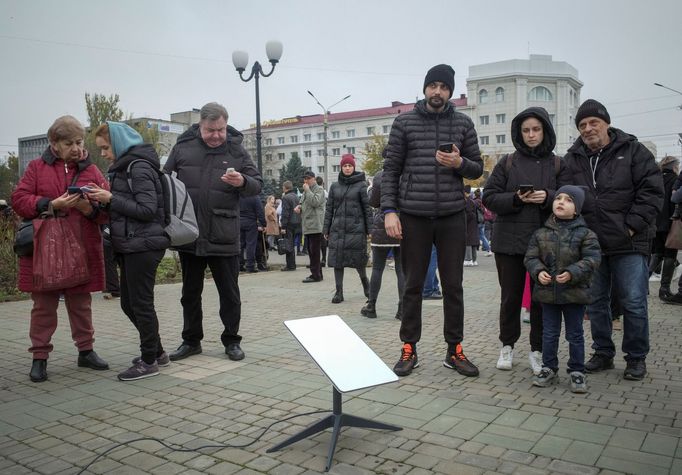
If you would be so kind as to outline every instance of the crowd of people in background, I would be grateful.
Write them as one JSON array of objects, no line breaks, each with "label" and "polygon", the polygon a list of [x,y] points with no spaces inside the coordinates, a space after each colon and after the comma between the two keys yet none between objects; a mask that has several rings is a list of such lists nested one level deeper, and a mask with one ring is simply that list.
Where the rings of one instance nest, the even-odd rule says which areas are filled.
[{"label": "crowd of people in background", "polygon": [[[400,321],[401,354],[393,369],[398,376],[407,376],[419,366],[417,347],[422,335],[422,300],[442,300],[446,349],[443,365],[469,378],[479,375],[479,368],[464,354],[464,267],[477,267],[481,256],[494,258],[500,290],[498,370],[511,370],[521,333],[524,298],[530,301],[528,362],[534,386],[546,387],[559,382],[558,344],[563,319],[570,351],[567,366],[571,392],[587,392],[586,374],[614,369],[613,317],[623,314],[624,379],[640,380],[647,376],[649,280],[660,281],[658,296],[663,303],[682,305],[682,279],[673,287],[680,270],[676,249],[665,245],[673,220],[679,220],[682,189],[679,158],[667,156],[657,165],[652,154],[633,136],[612,126],[607,107],[592,98],[583,102],[574,117],[579,136],[563,158],[555,155],[556,136],[547,110],[532,106],[515,116],[510,126],[514,152],[501,157],[481,190],[465,183],[482,177],[483,165],[473,121],[453,107],[454,69],[442,63],[428,70],[423,83],[424,99],[395,119],[383,155],[383,169],[368,180],[351,153],[341,156],[338,175],[327,191],[321,178],[310,170],[303,172],[301,189],[284,180],[281,195],[262,196],[263,179],[242,143],[243,135],[228,124],[228,111],[220,104],[208,103],[200,110],[200,121],[180,136],[162,170],[183,182],[195,209],[199,234],[194,242],[177,247],[182,271],[181,303],[183,328],[178,349],[167,354],[161,342],[154,302],[155,272],[171,242],[164,231],[166,220],[159,157],[134,129],[120,122],[107,122],[96,129],[96,144],[110,165],[107,178],[92,163],[83,145],[86,130],[73,116],[58,117],[48,132],[49,146],[42,156],[30,162],[11,198],[13,212],[22,218],[64,217],[78,232],[89,262],[90,276],[85,284],[46,291],[34,285],[31,256],[20,256],[19,289],[30,293],[33,301],[29,331],[33,359],[29,375],[33,382],[45,381],[60,297],[65,303],[80,366],[102,371],[110,367],[95,351],[90,293],[103,290],[105,299],[116,300],[139,334],[140,354],[117,377],[125,382],[157,375],[160,367],[202,353],[203,327],[202,295],[205,269],[209,267],[220,299],[221,342],[229,360],[244,359],[239,330],[242,313],[238,274],[269,271],[268,252],[285,254],[284,273],[297,270],[296,256],[308,256],[310,274],[301,283],[323,283],[323,267],[334,268],[333,304],[344,303],[344,269],[356,269],[366,301],[357,303],[357,313],[372,320],[380,316],[377,307],[386,265],[392,261],[397,281],[396,319]],[[582,320],[589,318],[593,353],[586,362]],[[1,199],[3,217],[12,208]],[[366,275],[371,249],[371,278]]]}]

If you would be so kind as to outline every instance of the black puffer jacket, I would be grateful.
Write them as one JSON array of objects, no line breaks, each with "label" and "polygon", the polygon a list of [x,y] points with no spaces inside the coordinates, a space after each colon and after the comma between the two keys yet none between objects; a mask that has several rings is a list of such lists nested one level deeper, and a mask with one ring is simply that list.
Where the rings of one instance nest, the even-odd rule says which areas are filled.
[{"label": "black puffer jacket", "polygon": [[[485,185],[482,198],[483,204],[497,215],[493,228],[492,243],[492,250],[497,253],[513,255],[521,255],[525,254],[531,236],[535,230],[539,229],[551,214],[555,192],[561,186],[572,183],[568,167],[552,153],[556,143],[556,137],[547,112],[543,108],[533,107],[520,112],[512,121],[511,133],[516,152],[509,156],[503,156],[493,170]],[[543,124],[543,142],[533,149],[529,148],[522,139],[521,128],[522,122],[531,117],[538,119]],[[525,204],[516,195],[521,184],[533,185],[535,191],[544,190],[548,194],[544,204]]]},{"label": "black puffer jacket", "polygon": [[[454,110],[454,106],[448,102],[441,113],[432,113],[427,110],[425,100],[419,100],[412,111],[399,115],[393,122],[386,151],[381,201],[381,210],[392,209],[415,216],[434,217],[451,215],[460,212],[464,209],[463,178],[475,179],[481,176],[483,168],[476,132],[472,120],[467,116]],[[439,165],[435,158],[437,148],[440,144],[452,142],[457,146],[463,159],[460,169],[453,169]]]},{"label": "black puffer jacket", "polygon": [[[529,273],[536,283],[533,292],[533,299],[542,303],[561,304],[573,303],[578,304],[586,304],[591,303],[589,288],[595,271],[599,267],[601,259],[601,253],[596,234],[587,227],[584,220],[581,216],[568,221],[557,220],[553,215],[546,222],[544,226],[536,231],[531,238],[524,262]],[[548,285],[543,285],[538,282],[538,274],[543,270],[550,274],[553,278],[567,270],[571,275],[571,280],[564,284],[559,284],[554,280]]]},{"label": "black puffer jacket", "polygon": [[286,228],[293,229],[301,226],[301,222],[302,222],[300,214],[295,213],[294,209],[299,203],[299,198],[294,190],[290,190],[282,195],[282,211],[280,220],[280,224],[283,229]]},{"label": "black puffer jacket", "polygon": [[[251,196],[260,193],[262,186],[262,178],[246,150],[242,146],[243,135],[231,126],[227,126],[227,141],[215,149],[208,147],[202,139],[199,130],[199,125],[195,124],[179,137],[164,168],[166,172],[177,172],[179,179],[184,182],[193,202],[200,232],[199,238],[193,243],[179,248],[182,252],[190,252],[198,256],[234,256],[240,254],[240,245],[239,202],[240,196]],[[242,188],[236,188],[220,180],[230,166],[245,177]]]},{"label": "black puffer jacket", "polygon": [[345,176],[341,171],[338,181],[331,185],[326,205],[323,234],[328,236],[328,266],[337,268],[350,267],[354,268],[363,267],[367,264],[367,237],[371,228],[371,211],[369,207],[366,181],[364,172],[355,172],[349,176]]},{"label": "black puffer jacket", "polygon": [[660,233],[664,232],[666,233],[670,230],[671,222],[670,218],[673,214],[676,205],[670,201],[673,191],[674,185],[678,177],[672,169],[666,168],[662,170],[662,175],[664,186],[664,198],[661,211],[658,214],[656,224],[657,232]]},{"label": "black puffer jacket", "polygon": [[[153,147],[147,144],[132,146],[125,154],[112,163],[109,169],[112,197],[109,208],[110,218],[110,240],[115,252],[123,254],[166,249],[171,243],[164,232],[164,213],[163,194],[158,170],[160,166],[159,158]],[[133,160],[140,160],[133,164],[128,175],[126,170]],[[132,191],[129,185],[128,177],[132,185]]]},{"label": "black puffer jacket", "polygon": [[369,191],[369,205],[375,208],[372,225],[371,236],[371,246],[381,246],[396,247],[400,245],[400,241],[398,239],[389,237],[385,229],[384,215],[379,208],[380,208],[381,193],[381,185],[383,172],[379,171],[374,177],[372,184],[372,188]]},{"label": "black puffer jacket", "polygon": [[[652,154],[634,136],[612,127],[608,131],[611,141],[601,151],[598,156],[594,181],[590,158],[582,139],[578,139],[568,151],[564,159],[571,173],[573,184],[587,187],[585,202],[582,209],[582,213],[588,226],[597,234],[603,253],[607,255],[634,253],[649,254],[651,242],[656,232],[656,217],[662,206],[663,196],[663,182],[661,173]],[[629,229],[635,233],[630,237]]]}]

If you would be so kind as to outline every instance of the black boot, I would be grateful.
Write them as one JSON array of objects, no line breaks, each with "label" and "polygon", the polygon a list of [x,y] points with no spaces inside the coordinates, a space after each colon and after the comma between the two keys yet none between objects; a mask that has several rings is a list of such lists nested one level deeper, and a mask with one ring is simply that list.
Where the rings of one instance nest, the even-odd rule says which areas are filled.
[{"label": "black boot", "polygon": [[649,266],[649,277],[651,277],[653,273],[661,274],[660,273],[658,269],[661,263],[662,259],[662,258],[661,254],[652,254],[650,258],[648,266]]},{"label": "black boot", "polygon": [[670,298],[672,295],[670,288],[671,283],[675,268],[675,258],[665,258],[662,265],[660,287],[659,294],[659,298],[664,301]]},{"label": "black boot", "polygon": [[402,320],[403,313],[402,312],[402,302],[399,302],[398,307],[398,309],[395,315],[395,319],[400,320]]},{"label": "black boot", "polygon": [[32,366],[29,374],[31,381],[36,382],[42,382],[47,380],[47,374],[46,370],[47,362],[45,359],[33,359]]},{"label": "black boot", "polygon": [[366,304],[361,310],[361,314],[366,317],[369,318],[377,318],[376,310],[375,306],[376,302],[376,300],[370,300],[372,299],[368,300]]},{"label": "black boot", "polygon": [[368,277],[362,277],[361,280],[362,285],[365,297],[368,298],[369,298],[369,280],[366,278]]},{"label": "black boot", "polygon": [[340,303],[344,301],[343,290],[342,286],[337,286],[336,288],[336,292],[333,297],[331,302],[335,304],[336,304]]}]

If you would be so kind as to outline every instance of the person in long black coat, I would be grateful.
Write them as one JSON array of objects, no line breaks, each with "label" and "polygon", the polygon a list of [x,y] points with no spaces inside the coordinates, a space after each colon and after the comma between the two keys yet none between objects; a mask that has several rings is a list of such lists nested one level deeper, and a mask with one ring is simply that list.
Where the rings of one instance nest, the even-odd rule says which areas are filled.
[{"label": "person in long black coat", "polygon": [[477,252],[479,244],[479,239],[477,217],[477,210],[476,205],[471,195],[471,186],[466,184],[464,188],[466,223],[466,241],[465,239],[466,248],[464,266],[477,266]]},{"label": "person in long black coat", "polygon": [[368,259],[367,250],[367,238],[371,229],[371,212],[369,206],[366,180],[364,172],[355,172],[355,157],[351,154],[344,154],[342,158],[338,181],[331,185],[326,205],[323,234],[328,241],[328,265],[334,268],[336,291],[331,303],[339,303],[343,301],[343,285],[344,267],[350,267],[355,268],[360,276],[365,296],[369,298],[369,283],[366,273],[366,267]]}]

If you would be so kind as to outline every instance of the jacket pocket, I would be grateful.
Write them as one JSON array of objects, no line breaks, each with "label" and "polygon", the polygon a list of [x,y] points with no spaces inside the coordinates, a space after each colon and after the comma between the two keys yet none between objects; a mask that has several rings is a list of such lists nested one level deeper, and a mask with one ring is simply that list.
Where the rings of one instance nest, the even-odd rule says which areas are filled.
[{"label": "jacket pocket", "polygon": [[239,217],[239,213],[233,210],[213,209],[210,225],[210,231],[208,237],[209,242],[217,244],[235,244],[240,232]]}]

